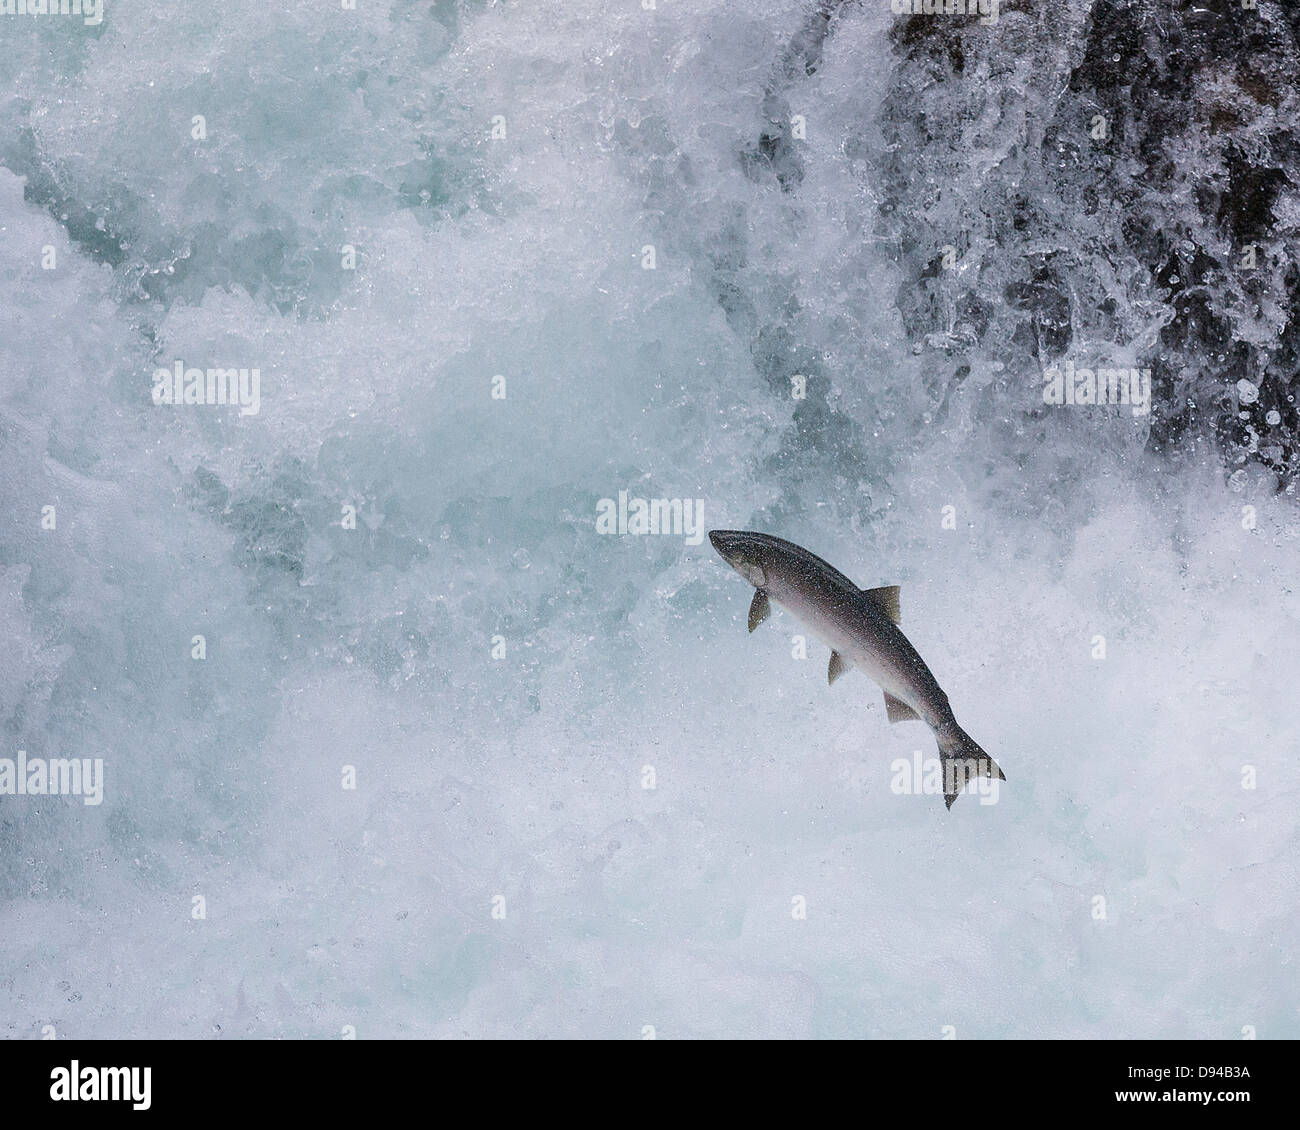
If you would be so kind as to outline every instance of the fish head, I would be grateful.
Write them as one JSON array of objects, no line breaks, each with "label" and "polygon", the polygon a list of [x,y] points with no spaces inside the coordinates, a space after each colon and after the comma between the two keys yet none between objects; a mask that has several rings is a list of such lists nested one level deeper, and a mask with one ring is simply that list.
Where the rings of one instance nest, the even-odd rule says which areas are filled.
[{"label": "fish head", "polygon": [[758,589],[764,589],[768,586],[764,563],[768,555],[767,546],[760,535],[744,531],[715,530],[708,533],[711,543],[723,559],[747,581]]}]

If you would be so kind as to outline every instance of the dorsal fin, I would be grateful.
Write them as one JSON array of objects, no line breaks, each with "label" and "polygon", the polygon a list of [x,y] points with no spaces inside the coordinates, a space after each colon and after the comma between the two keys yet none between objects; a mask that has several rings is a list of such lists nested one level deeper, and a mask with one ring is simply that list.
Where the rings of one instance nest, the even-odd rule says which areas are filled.
[{"label": "dorsal fin", "polygon": [[861,590],[881,608],[893,623],[901,624],[899,592],[899,586],[895,585]]},{"label": "dorsal fin", "polygon": [[768,596],[764,590],[756,589],[749,611],[748,622],[748,629],[751,633],[770,615],[770,604]]}]

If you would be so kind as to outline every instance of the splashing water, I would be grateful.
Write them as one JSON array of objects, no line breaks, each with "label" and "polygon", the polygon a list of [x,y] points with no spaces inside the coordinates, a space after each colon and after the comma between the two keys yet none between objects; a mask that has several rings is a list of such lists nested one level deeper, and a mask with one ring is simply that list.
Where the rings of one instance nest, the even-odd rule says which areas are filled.
[{"label": "splashing water", "polygon": [[[1146,228],[1115,232],[1151,142],[1118,128],[1100,164],[1088,133],[1109,40],[1088,3],[1034,15],[1004,9],[997,24],[906,24],[882,5],[393,2],[333,10],[235,0],[215,8],[108,6],[102,25],[54,21],[7,28],[0,115],[0,476],[11,520],[0,538],[2,758],[103,758],[105,798],[0,796],[0,1035],[37,1036],[1282,1036],[1300,1035],[1300,998],[1289,957],[1296,924],[1297,604],[1291,330],[1277,294],[1296,281],[1266,256],[1264,298],[1201,258],[1239,250],[1190,200],[1202,149],[1169,155],[1190,164],[1142,197]],[[963,723],[1008,773],[995,805],[897,794],[892,766],[934,748],[919,724],[888,726],[878,689],[854,673],[827,689],[824,650],[779,612],[750,638],[746,589],[702,540],[600,532],[602,498],[699,500],[706,526],[763,529],[808,546],[864,586],[901,584],[903,629],[927,658]],[[1151,413],[1043,403],[1043,370],[1067,362],[1156,370]],[[261,404],[238,407],[154,403],[157,370],[258,370]],[[1262,178],[1260,125],[1233,169]],[[1197,215],[1182,252],[1160,225]],[[1278,235],[1293,205],[1280,197],[1260,244]]]}]

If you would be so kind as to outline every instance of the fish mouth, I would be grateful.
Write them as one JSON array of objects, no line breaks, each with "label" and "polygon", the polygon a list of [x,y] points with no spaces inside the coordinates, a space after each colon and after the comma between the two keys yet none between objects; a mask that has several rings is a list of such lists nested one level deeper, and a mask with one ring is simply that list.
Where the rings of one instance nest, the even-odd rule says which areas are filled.
[{"label": "fish mouth", "polygon": [[744,531],[724,530],[714,530],[709,532],[708,537],[715,550],[726,560],[730,563],[742,547],[747,535]]},{"label": "fish mouth", "polygon": [[709,532],[710,542],[726,563],[754,586],[761,588],[766,584],[766,576],[761,563],[760,552],[762,536],[748,531],[715,530]]}]

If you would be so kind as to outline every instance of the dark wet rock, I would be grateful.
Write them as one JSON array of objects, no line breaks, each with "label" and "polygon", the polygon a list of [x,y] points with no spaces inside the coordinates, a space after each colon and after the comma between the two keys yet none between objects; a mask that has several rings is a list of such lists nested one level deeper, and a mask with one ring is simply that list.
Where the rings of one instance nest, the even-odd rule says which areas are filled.
[{"label": "dark wet rock", "polygon": [[[982,314],[964,319],[982,351],[1033,385],[1037,370],[1078,353],[1083,365],[1098,342],[1139,351],[1140,363],[1153,369],[1152,448],[1174,455],[1213,436],[1229,467],[1256,461],[1274,470],[1280,486],[1294,481],[1300,462],[1296,403],[1300,341],[1300,6],[1261,0],[1256,9],[1161,0],[1061,5],[1003,3],[995,25],[954,17],[901,18],[892,32],[899,70],[883,123],[890,150],[881,219],[910,275],[899,295],[908,336],[932,347],[953,305]],[[964,270],[935,273],[936,255],[943,245],[961,247]]]}]

